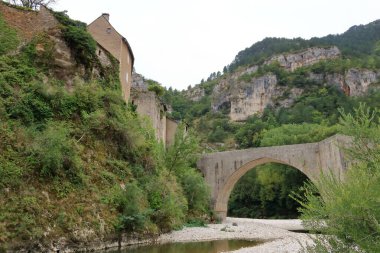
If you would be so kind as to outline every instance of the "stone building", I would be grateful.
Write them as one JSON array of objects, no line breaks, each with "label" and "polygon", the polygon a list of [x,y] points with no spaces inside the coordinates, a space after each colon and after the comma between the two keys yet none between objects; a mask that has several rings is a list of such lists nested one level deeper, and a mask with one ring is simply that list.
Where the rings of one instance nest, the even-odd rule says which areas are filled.
[{"label": "stone building", "polygon": [[101,50],[104,49],[110,53],[114,57],[119,61],[120,71],[119,76],[122,88],[123,97],[126,102],[128,102],[130,95],[130,91],[132,79],[132,73],[134,62],[134,56],[131,48],[126,38],[116,31],[109,21],[109,14],[104,13],[99,17],[89,24],[87,28],[89,32],[100,46],[100,47],[97,51],[98,56],[101,58],[101,54],[105,53]]}]

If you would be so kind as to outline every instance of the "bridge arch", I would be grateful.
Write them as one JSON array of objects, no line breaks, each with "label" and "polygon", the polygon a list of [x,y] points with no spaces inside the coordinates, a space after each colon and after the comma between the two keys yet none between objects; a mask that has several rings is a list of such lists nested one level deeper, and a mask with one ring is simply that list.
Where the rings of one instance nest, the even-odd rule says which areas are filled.
[{"label": "bridge arch", "polygon": [[282,164],[287,165],[302,172],[304,174],[313,182],[313,178],[305,174],[305,169],[301,167],[297,167],[289,162],[279,160],[268,157],[261,157],[248,162],[240,167],[228,177],[223,186],[217,193],[214,205],[214,211],[219,218],[223,219],[226,217],[228,208],[228,202],[232,191],[239,180],[249,171],[254,169],[258,166],[265,164],[272,163]]},{"label": "bridge arch", "polygon": [[267,147],[212,153],[203,155],[198,162],[198,167],[202,172],[211,190],[212,207],[217,215],[223,219],[226,217],[227,211],[228,200],[234,185],[246,172],[261,164],[273,162],[288,165],[301,171],[312,181],[318,178],[321,171],[326,171],[331,170],[338,177],[342,177],[347,166],[344,158],[342,146],[350,145],[351,137],[340,135],[335,135],[320,142],[302,144]]}]

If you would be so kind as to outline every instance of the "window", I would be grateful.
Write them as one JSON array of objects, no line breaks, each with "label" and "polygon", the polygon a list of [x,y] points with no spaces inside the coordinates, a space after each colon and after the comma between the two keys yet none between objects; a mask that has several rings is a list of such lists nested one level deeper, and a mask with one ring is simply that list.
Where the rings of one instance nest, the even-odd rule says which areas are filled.
[{"label": "window", "polygon": [[107,34],[111,34],[112,29],[111,28],[107,28],[106,30]]},{"label": "window", "polygon": [[126,81],[128,84],[129,78],[129,73],[127,71],[126,76]]}]

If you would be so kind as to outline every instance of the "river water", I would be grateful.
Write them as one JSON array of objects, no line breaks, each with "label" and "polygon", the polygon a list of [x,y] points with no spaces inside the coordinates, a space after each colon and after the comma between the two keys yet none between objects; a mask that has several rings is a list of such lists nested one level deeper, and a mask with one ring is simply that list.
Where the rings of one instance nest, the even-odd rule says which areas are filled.
[{"label": "river water", "polygon": [[160,244],[150,245],[135,247],[130,247],[126,249],[119,251],[107,251],[107,253],[216,253],[235,250],[245,247],[252,247],[264,242],[262,241],[234,240],[218,240],[216,241],[196,242],[176,243]]}]

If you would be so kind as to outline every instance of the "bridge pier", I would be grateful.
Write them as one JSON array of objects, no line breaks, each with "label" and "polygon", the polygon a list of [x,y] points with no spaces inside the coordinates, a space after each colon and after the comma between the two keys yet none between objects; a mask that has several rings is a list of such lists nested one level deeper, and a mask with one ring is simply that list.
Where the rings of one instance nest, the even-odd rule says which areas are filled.
[{"label": "bridge pier", "polygon": [[215,209],[214,213],[216,220],[219,221],[224,222],[226,219],[227,215],[227,211],[216,211]]}]

